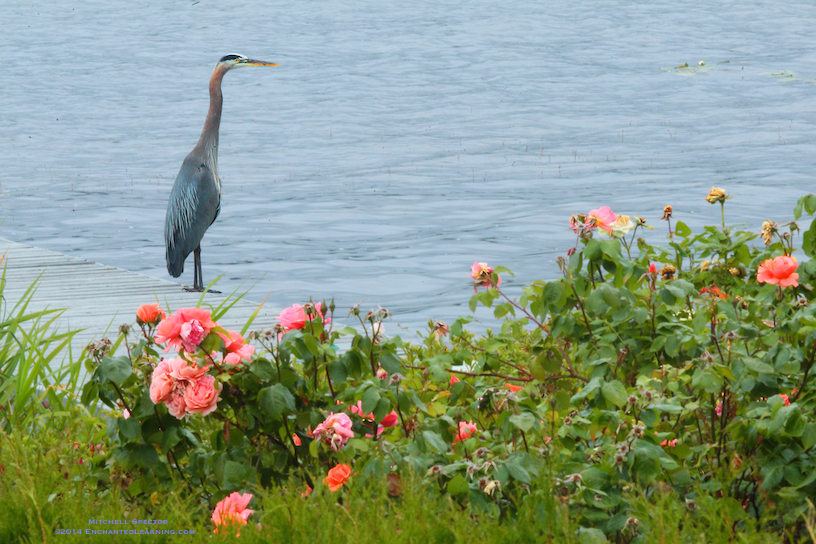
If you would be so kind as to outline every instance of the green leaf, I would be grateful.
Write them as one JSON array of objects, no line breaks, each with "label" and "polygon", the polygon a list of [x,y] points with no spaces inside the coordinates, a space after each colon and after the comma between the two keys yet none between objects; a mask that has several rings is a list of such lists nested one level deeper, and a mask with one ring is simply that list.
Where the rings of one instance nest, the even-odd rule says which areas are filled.
[{"label": "green leaf", "polygon": [[447,488],[448,493],[452,495],[459,495],[468,493],[470,489],[469,485],[466,479],[460,474],[458,474],[448,483]]},{"label": "green leaf", "polygon": [[603,385],[601,389],[602,394],[607,401],[620,408],[626,404],[628,395],[623,384],[619,380],[614,380]]},{"label": "green leaf", "polygon": [[[801,437],[802,445],[805,450],[809,450],[816,442],[816,423],[810,422],[805,424]],[[816,471],[813,472],[816,474]]]},{"label": "green leaf", "polygon": [[603,382],[602,378],[596,377],[590,380],[583,388],[570,399],[570,403],[574,405],[578,404],[600,388]]},{"label": "green leaf", "polygon": [[328,367],[329,375],[332,380],[336,385],[343,382],[347,379],[348,375],[346,368],[342,360],[338,359],[329,363]]},{"label": "green leaf", "polygon": [[128,419],[120,418],[117,421],[119,430],[122,436],[129,440],[137,439],[141,433],[141,428],[138,421],[133,418]]},{"label": "green leaf", "polygon": [[621,246],[620,242],[616,239],[612,239],[610,240],[603,240],[599,242],[602,251],[609,259],[615,263],[619,263],[621,256]]},{"label": "green leaf", "polygon": [[597,260],[601,258],[603,254],[600,243],[594,239],[590,239],[587,243],[583,251],[584,256],[588,259],[593,261]]},{"label": "green leaf", "polygon": [[775,371],[773,367],[763,362],[756,358],[747,356],[742,358],[742,360],[746,367],[755,372],[759,373],[774,374]]},{"label": "green leaf", "polygon": [[514,415],[509,417],[509,421],[515,426],[519,429],[524,432],[528,432],[534,425],[537,419],[535,415],[529,412],[524,412],[518,415]]},{"label": "green leaf", "polygon": [[223,485],[226,489],[230,490],[239,488],[243,486],[243,484],[246,472],[245,466],[237,462],[227,460],[224,466],[223,481]]},{"label": "green leaf", "polygon": [[660,449],[657,447],[647,447],[643,441],[639,441],[639,446],[635,453],[633,469],[638,481],[642,484],[647,484],[654,480],[660,472],[661,468],[660,455],[654,448]]},{"label": "green leaf", "polygon": [[546,284],[543,291],[543,295],[544,301],[548,304],[556,304],[560,302],[561,298],[564,293],[564,284],[560,281],[555,281]]},{"label": "green leaf", "polygon": [[133,373],[131,363],[128,357],[124,356],[114,357],[104,356],[99,368],[103,375],[110,381],[120,386]]},{"label": "green leaf", "polygon": [[608,542],[606,535],[599,529],[595,528],[579,527],[578,532],[578,537],[580,544],[602,544]]},{"label": "green leaf", "polygon": [[441,437],[440,435],[435,432],[431,431],[423,431],[422,435],[426,443],[438,452],[441,453],[445,453],[449,451],[449,449],[445,441]]},{"label": "green leaf", "polygon": [[180,434],[177,427],[171,427],[165,431],[162,438],[162,451],[167,452],[180,442],[181,438]]},{"label": "green leaf", "polygon": [[377,406],[380,399],[380,392],[378,387],[369,387],[364,391],[362,398],[362,410],[364,414],[368,414],[372,413]]},{"label": "green leaf", "polygon": [[293,412],[295,409],[295,402],[294,398],[287,388],[281,384],[274,384],[273,386],[267,387],[260,390],[258,397],[258,402],[261,409],[264,413],[276,419],[281,417],[285,411]]},{"label": "green leaf", "polygon": [[207,353],[213,353],[221,350],[223,346],[223,340],[218,334],[214,332],[210,332],[203,340],[199,346],[203,350]]},{"label": "green leaf", "polygon": [[155,449],[152,445],[142,444],[139,450],[138,456],[140,464],[145,468],[154,469],[159,462],[158,456]]},{"label": "green leaf", "polygon": [[503,464],[507,469],[511,476],[515,479],[521,482],[529,485],[531,482],[530,474],[525,468],[518,464],[514,462],[507,462]]},{"label": "green leaf", "polygon": [[680,237],[685,238],[691,234],[691,230],[685,223],[681,221],[677,221],[675,225],[675,234]]},{"label": "green leaf", "polygon": [[379,362],[382,367],[389,375],[392,374],[399,373],[402,369],[400,360],[391,352],[385,351],[380,356]]},{"label": "green leaf", "polygon": [[600,291],[602,299],[607,305],[614,309],[620,308],[620,296],[618,290],[613,287],[607,283],[602,283],[599,287],[598,291]]}]

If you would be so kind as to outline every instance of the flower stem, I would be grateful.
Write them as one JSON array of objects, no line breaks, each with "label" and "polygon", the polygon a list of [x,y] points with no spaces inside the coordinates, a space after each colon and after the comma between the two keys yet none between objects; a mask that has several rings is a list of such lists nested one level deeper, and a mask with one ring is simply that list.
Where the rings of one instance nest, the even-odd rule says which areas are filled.
[{"label": "flower stem", "polygon": [[721,206],[721,215],[723,232],[725,232],[725,228],[724,211],[724,200],[723,200],[720,202]]}]

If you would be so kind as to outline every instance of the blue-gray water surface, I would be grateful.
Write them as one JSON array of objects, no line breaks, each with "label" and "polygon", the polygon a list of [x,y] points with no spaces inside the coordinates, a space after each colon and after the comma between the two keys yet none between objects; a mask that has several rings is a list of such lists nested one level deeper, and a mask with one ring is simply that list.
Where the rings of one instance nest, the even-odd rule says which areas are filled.
[{"label": "blue-gray water surface", "polygon": [[[667,235],[660,217],[666,203],[693,229],[719,222],[719,209],[702,200],[714,184],[735,196],[726,205],[727,219],[755,228],[765,219],[788,221],[796,198],[813,190],[813,164],[816,157],[816,50],[812,34],[816,6],[810,2],[537,2],[533,1],[303,2],[5,0],[0,18],[0,220],[0,236],[165,279],[163,225],[168,195],[181,162],[198,138],[208,106],[207,80],[217,59],[235,52],[281,64],[276,68],[246,68],[226,75],[219,161],[223,189],[222,212],[202,242],[204,281],[223,273],[222,291],[255,284],[250,296],[280,307],[334,296],[340,313],[364,298],[363,309],[379,304],[393,311],[395,322],[415,330],[432,318],[448,321],[468,311],[470,265],[477,260],[512,268],[516,278],[504,277],[508,292],[517,295],[523,284],[557,275],[555,259],[575,243],[566,223],[570,214],[609,204],[617,212],[644,216],[657,228],[647,236],[658,243]],[[191,261],[179,282],[192,284]]]}]

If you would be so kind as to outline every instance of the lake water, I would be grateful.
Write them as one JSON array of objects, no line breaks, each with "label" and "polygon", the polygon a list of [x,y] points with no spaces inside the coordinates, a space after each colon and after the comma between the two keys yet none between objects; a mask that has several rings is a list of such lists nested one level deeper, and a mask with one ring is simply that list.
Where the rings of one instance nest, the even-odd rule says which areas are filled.
[{"label": "lake water", "polygon": [[[668,203],[692,229],[719,222],[719,208],[702,200],[714,184],[731,192],[726,218],[758,227],[765,218],[786,222],[797,197],[813,191],[816,154],[816,53],[812,34],[814,3],[744,2],[553,2],[515,1],[349,2],[101,1],[5,0],[0,16],[2,63],[0,121],[0,236],[165,279],[163,223],[170,188],[183,159],[197,141],[208,106],[207,80],[219,57],[233,52],[281,64],[276,68],[246,68],[226,75],[219,161],[223,190],[222,212],[201,245],[205,283],[224,272],[221,290],[254,285],[250,297],[281,307],[323,297],[336,299],[339,314],[364,298],[363,309],[379,304],[393,311],[395,324],[416,330],[430,319],[451,320],[468,311],[470,265],[476,260],[510,267],[517,275],[504,281],[509,293],[518,294],[523,284],[557,275],[555,259],[575,243],[566,225],[570,214],[609,204],[616,212],[646,216],[655,227],[652,242],[666,237],[661,208]],[[181,282],[192,284],[192,256]]]}]

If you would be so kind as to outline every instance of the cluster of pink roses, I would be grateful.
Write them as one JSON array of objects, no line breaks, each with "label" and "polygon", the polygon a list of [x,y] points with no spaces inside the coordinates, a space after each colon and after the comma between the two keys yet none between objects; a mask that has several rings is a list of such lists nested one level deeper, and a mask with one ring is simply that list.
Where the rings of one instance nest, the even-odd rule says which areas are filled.
[{"label": "cluster of pink roses", "polygon": [[214,376],[207,374],[209,366],[198,367],[181,358],[162,359],[153,371],[150,388],[150,397],[154,404],[163,402],[167,407],[170,414],[179,419],[188,414],[196,414],[207,415],[216,409],[222,385],[215,380]]},{"label": "cluster of pink roses", "polygon": [[[352,422],[348,415],[342,412],[331,414],[310,433],[317,440],[322,441],[336,451],[342,448],[347,444],[348,440],[354,436],[352,428]],[[378,436],[387,428],[395,426],[399,423],[399,415],[393,410],[388,414],[379,422],[377,429]],[[362,406],[362,402],[358,401],[356,405],[351,405],[349,409],[351,413],[373,422],[374,418],[373,414],[363,414]],[[372,437],[372,434],[366,434],[365,437]],[[295,443],[299,445],[299,438]]]},{"label": "cluster of pink roses", "polygon": [[[248,344],[240,333],[222,329],[212,319],[209,311],[201,308],[183,308],[168,317],[155,305],[143,305],[136,313],[140,322],[151,325],[157,324],[154,339],[157,344],[166,344],[165,352],[175,349],[182,357],[161,360],[152,373],[149,398],[156,404],[164,402],[170,414],[179,419],[188,414],[207,415],[216,409],[222,384],[208,373],[210,365],[197,365],[200,348],[206,337],[212,333],[217,334],[223,341],[225,354],[221,362],[235,366],[241,364],[242,360],[249,360],[254,353],[254,347]],[[214,354],[204,354],[215,363]]]}]

